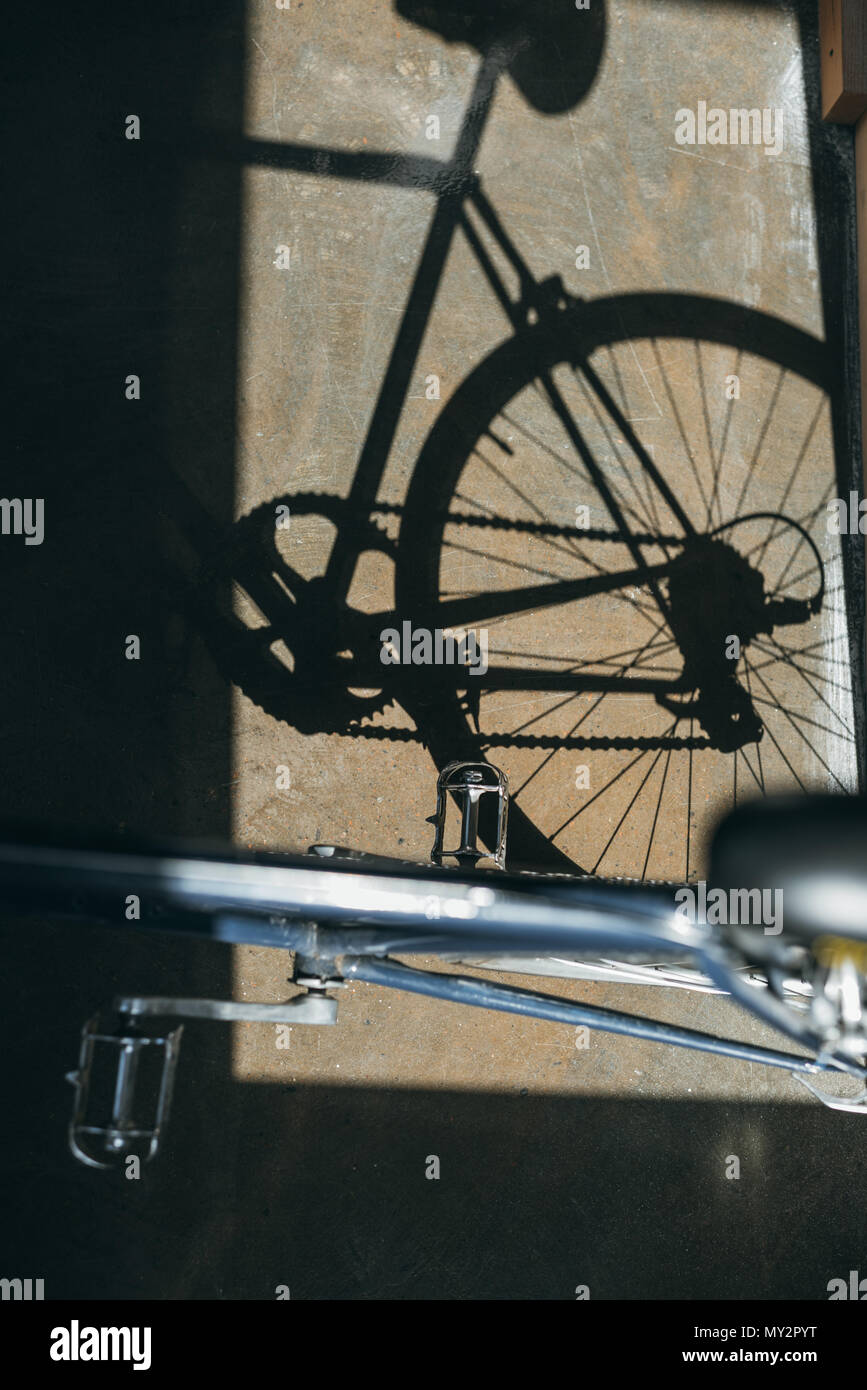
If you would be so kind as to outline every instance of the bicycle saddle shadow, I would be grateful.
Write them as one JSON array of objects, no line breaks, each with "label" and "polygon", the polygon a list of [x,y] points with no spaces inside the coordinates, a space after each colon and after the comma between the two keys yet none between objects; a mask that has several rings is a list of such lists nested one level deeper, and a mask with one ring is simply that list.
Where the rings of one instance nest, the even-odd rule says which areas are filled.
[{"label": "bicycle saddle shadow", "polygon": [[606,25],[604,0],[592,0],[589,9],[577,9],[573,0],[536,0],[530,5],[521,0],[396,0],[395,11],[413,24],[434,31],[449,43],[468,43],[485,56],[496,43],[518,49],[505,67],[528,103],[536,110],[547,115],[562,114],[578,105],[588,93],[599,68],[605,40]]}]

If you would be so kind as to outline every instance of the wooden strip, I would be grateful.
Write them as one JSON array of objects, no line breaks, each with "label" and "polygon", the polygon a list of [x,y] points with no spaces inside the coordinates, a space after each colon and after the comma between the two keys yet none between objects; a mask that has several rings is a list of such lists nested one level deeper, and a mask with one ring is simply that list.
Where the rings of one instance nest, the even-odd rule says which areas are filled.
[{"label": "wooden strip", "polygon": [[864,459],[865,496],[867,493],[867,113],[857,123],[855,134],[856,198],[859,339],[861,346],[861,405],[862,427],[862,452]]},{"label": "wooden strip", "polygon": [[819,31],[821,58],[822,113],[824,119],[853,125],[867,109],[867,7],[864,0],[820,0]]}]

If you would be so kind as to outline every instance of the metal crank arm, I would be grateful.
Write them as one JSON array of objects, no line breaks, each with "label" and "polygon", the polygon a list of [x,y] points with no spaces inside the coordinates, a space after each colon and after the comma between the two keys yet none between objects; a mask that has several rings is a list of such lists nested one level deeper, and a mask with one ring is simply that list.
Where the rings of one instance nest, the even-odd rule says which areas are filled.
[{"label": "metal crank arm", "polygon": [[[115,998],[114,1007],[117,1012],[129,1018],[166,1017],[233,1022],[239,1021],[321,1025],[337,1024],[338,1001],[317,992],[311,992],[280,1003],[257,1003],[196,998],[146,997],[124,996]],[[330,988],[343,984],[343,981],[327,981],[324,986]]]}]

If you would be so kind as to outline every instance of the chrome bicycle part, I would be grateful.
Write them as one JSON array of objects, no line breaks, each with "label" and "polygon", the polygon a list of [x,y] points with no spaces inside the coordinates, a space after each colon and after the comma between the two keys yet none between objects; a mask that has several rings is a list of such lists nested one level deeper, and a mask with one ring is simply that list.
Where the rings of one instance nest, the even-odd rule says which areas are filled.
[{"label": "chrome bicycle part", "polygon": [[793,1071],[792,1076],[806,1087],[811,1094],[817,1098],[828,1108],[833,1110],[851,1113],[867,1113],[867,1088],[863,1087],[854,1095],[847,1097],[837,1095],[822,1088],[802,1074]]},{"label": "chrome bicycle part", "polygon": [[[455,761],[447,765],[439,775],[437,782],[437,803],[435,815],[428,819],[435,825],[435,839],[431,854],[432,863],[441,866],[444,857],[456,858],[460,867],[474,868],[486,855],[479,847],[480,826],[479,822],[482,797],[496,796],[496,827],[492,834],[493,846],[490,856],[498,869],[505,870],[509,790],[507,778],[501,770],[490,764]],[[460,809],[460,844],[454,849],[444,848],[448,805],[450,796],[458,801]]]},{"label": "chrome bicycle part", "polygon": [[[104,1031],[98,1014],[83,1025],[78,1070],[67,1075],[76,1092],[68,1136],[72,1154],[86,1166],[101,1169],[116,1167],[134,1155],[146,1162],[156,1156],[169,1114],[182,1033],[182,1025],[155,1036],[140,1033],[132,1022],[122,1016],[116,1031]],[[95,1064],[102,1059],[102,1050],[106,1051],[106,1062],[115,1066],[109,1118],[104,1124],[94,1124],[90,1115]],[[142,1059],[159,1061],[159,1078],[151,1099],[153,1114],[149,1123],[142,1123],[140,1075]]]},{"label": "chrome bicycle part", "polygon": [[[445,856],[444,811],[453,792],[461,810],[461,844],[450,853],[465,866],[462,873],[322,845],[306,857],[187,845],[84,847],[62,837],[54,842],[0,841],[0,899],[17,914],[65,915],[116,924],[119,901],[131,890],[148,906],[138,929],[183,933],[225,943],[268,946],[293,952],[292,980],[303,991],[292,1000],[272,1004],[136,995],[116,997],[112,1026],[94,1016],[83,1030],[69,1138],[73,1155],[89,1167],[108,1168],[131,1158],[153,1159],[168,1118],[183,1018],[325,1025],[336,1022],[337,1004],[327,993],[351,980],[711,1053],[809,1075],[833,1072],[859,1084],[858,1095],[835,1095],[810,1085],[811,1093],[833,1109],[867,1112],[867,942],[860,914],[867,800],[832,798],[742,808],[721,827],[713,850],[715,893],[729,889],[728,921],[717,926],[703,914],[681,915],[677,885],[510,871],[479,871],[479,803],[485,795],[496,815],[484,838],[504,864],[508,787],[498,770],[454,761],[440,777],[435,855]],[[405,955],[465,962],[481,969],[672,987],[725,995],[796,1043],[807,1055],[780,1051],[490,980],[410,967],[394,958]],[[785,891],[785,925],[775,902],[770,931],[744,909],[764,906],[764,892]],[[824,889],[809,892],[813,877]]]},{"label": "chrome bicycle part", "polygon": [[343,985],[344,981],[326,980],[309,980],[305,986],[313,992],[300,995],[290,1000],[277,1003],[257,1003],[194,998],[150,997],[127,997],[116,1000],[116,1007],[130,1018],[166,1017],[228,1022],[261,1022],[294,1024],[328,1025],[337,1023],[338,1002],[322,994],[323,989]]},{"label": "chrome bicycle part", "polygon": [[[69,1129],[69,1145],[74,1156],[87,1166],[102,1169],[116,1167],[132,1156],[149,1163],[156,1155],[169,1117],[183,1024],[150,1035],[139,1030],[141,1019],[180,1019],[324,1026],[336,1024],[338,1004],[323,991],[345,984],[342,980],[308,976],[298,981],[306,991],[287,1002],[267,1003],[159,996],[124,996],[114,999],[113,1012],[118,1021],[115,1031],[103,1029],[97,1014],[83,1027],[78,1068],[66,1077],[77,1089]],[[90,1112],[105,1098],[106,1081],[110,1082],[110,1113],[107,1122],[96,1124]],[[102,1070],[96,1048],[106,1049],[105,1065],[115,1067],[113,1079],[107,1069],[100,1079],[102,1095],[94,1099],[94,1069]],[[142,1057],[159,1066],[159,1073],[150,1078],[150,1103],[141,1076]],[[142,1118],[149,1108],[153,1116],[146,1124]]]},{"label": "chrome bicycle part", "polygon": [[811,1025],[830,1051],[862,1063],[867,1057],[867,1019],[864,1012],[867,999],[867,945],[840,937],[825,936],[812,942],[811,955],[815,965],[812,975],[813,990],[810,1011]]}]

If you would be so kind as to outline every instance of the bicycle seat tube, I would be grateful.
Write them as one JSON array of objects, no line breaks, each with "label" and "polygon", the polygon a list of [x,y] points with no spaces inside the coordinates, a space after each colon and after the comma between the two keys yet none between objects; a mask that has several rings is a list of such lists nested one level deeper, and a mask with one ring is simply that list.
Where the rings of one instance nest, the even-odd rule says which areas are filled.
[{"label": "bicycle seat tube", "polygon": [[[357,512],[368,512],[375,502],[388,456],[392,445],[455,230],[459,223],[461,206],[472,184],[474,164],[499,75],[511,59],[514,46],[493,47],[480,66],[448,170],[450,174],[445,190],[438,194],[436,210],[424,246],[362,449],[359,456],[347,503]],[[336,586],[342,573],[351,573],[351,569],[344,569],[357,543],[345,528],[336,534],[324,578],[326,582]]]}]

